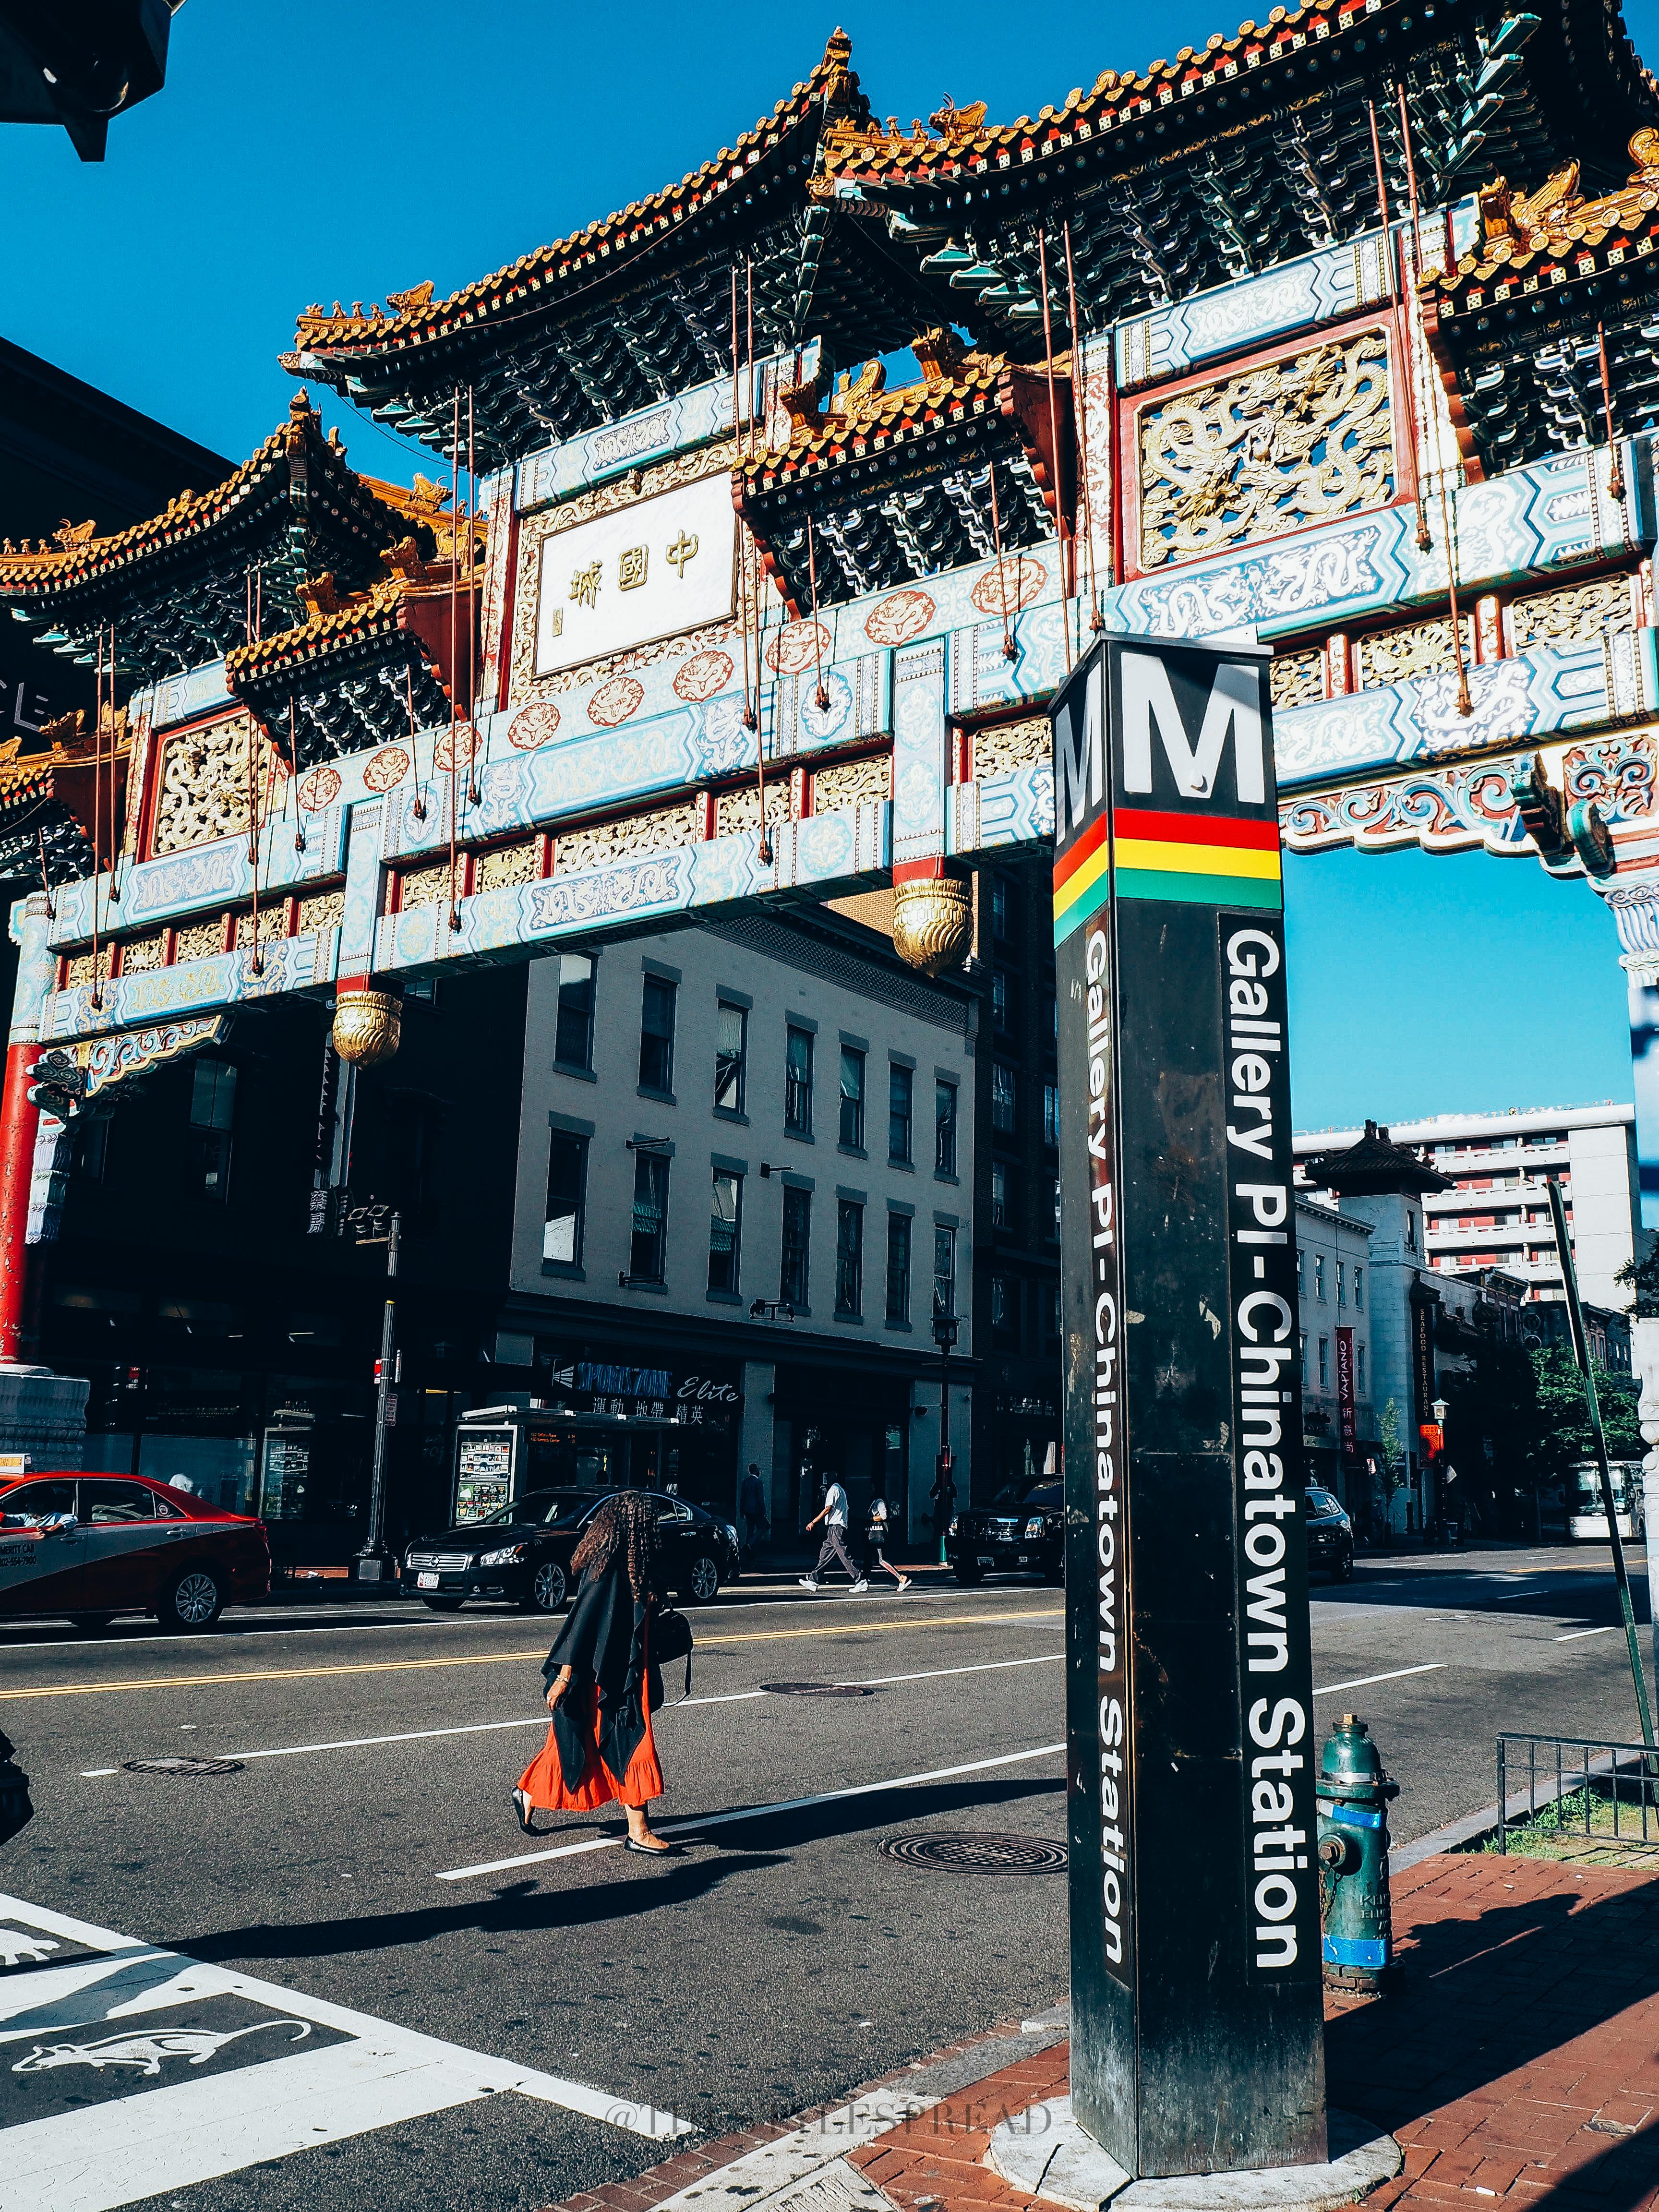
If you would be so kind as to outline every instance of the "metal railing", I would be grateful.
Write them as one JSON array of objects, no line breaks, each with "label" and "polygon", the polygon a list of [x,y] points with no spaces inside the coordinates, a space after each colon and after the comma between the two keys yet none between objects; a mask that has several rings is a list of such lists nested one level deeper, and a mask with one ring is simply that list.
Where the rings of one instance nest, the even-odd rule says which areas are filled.
[{"label": "metal railing", "polygon": [[1497,1739],[1498,1794],[1497,1850],[1506,1854],[1510,1829],[1545,1826],[1559,1835],[1582,1834],[1586,1839],[1659,1848],[1659,1761],[1644,1746],[1585,1738],[1565,1739],[1504,1731]]}]

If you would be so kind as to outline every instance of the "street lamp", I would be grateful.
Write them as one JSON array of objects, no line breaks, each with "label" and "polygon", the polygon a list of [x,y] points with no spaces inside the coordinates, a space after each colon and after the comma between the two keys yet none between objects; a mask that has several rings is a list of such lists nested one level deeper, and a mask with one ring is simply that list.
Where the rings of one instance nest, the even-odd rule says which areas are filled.
[{"label": "street lamp", "polygon": [[949,1355],[957,1339],[958,1325],[956,1316],[936,1312],[932,1323],[933,1337],[941,1354],[941,1374],[940,1440],[934,1489],[939,1565],[946,1562],[946,1542],[950,1516],[945,1510],[946,1495],[955,1493],[951,1473],[952,1457],[950,1443],[949,1385]]}]

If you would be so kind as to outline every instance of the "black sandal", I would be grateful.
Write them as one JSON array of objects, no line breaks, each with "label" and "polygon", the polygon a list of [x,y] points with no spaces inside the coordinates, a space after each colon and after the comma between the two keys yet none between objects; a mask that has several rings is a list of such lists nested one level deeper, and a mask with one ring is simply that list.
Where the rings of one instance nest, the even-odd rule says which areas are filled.
[{"label": "black sandal", "polygon": [[511,1793],[515,1816],[521,1832],[537,1838],[546,1832],[537,1830],[532,1823],[531,1815],[533,1809],[526,1792],[516,1788]]},{"label": "black sandal", "polygon": [[624,1838],[625,1850],[655,1859],[680,1855],[681,1847],[676,1843],[669,1842],[656,1845],[649,1844],[629,1837]]}]

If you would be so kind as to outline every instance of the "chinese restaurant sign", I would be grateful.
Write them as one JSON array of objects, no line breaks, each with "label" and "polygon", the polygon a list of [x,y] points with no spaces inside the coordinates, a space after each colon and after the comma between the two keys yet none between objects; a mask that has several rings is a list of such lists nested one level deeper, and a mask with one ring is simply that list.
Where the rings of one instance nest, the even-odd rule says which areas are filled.
[{"label": "chinese restaurant sign", "polygon": [[1304,1534],[1284,935],[1266,654],[1106,637],[1094,644],[1054,702],[1066,1504],[1073,2106],[1079,2120],[1132,2174],[1158,2176],[1282,2165],[1324,2156],[1325,2134],[1314,1742]]},{"label": "chinese restaurant sign", "polygon": [[545,539],[541,550],[535,673],[544,676],[731,617],[735,611],[736,515],[728,474],[718,473],[556,532]]}]

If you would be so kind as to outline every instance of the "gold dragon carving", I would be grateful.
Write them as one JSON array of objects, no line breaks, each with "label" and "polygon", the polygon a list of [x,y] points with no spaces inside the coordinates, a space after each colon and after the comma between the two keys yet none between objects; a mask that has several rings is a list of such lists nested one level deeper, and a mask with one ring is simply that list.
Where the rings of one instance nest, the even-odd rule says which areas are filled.
[{"label": "gold dragon carving", "polygon": [[1346,341],[1325,344],[1152,404],[1140,415],[1141,564],[1144,570],[1236,547],[1387,502],[1393,490],[1393,447],[1386,340],[1372,331]]},{"label": "gold dragon carving", "polygon": [[[249,750],[253,734],[248,717],[239,716],[179,734],[168,740],[161,761],[153,846],[157,857],[224,837],[246,834],[249,820]],[[264,759],[258,762],[256,774],[265,774]],[[264,793],[256,793],[263,811]]]}]

